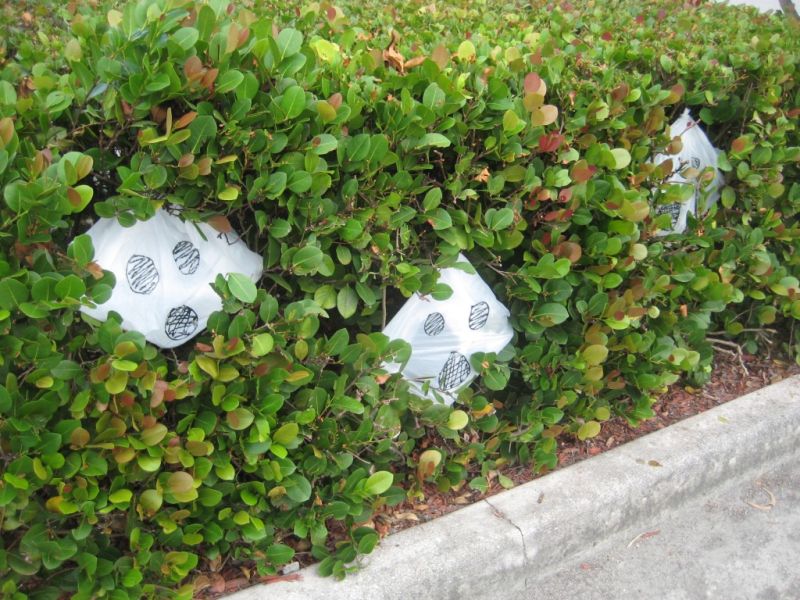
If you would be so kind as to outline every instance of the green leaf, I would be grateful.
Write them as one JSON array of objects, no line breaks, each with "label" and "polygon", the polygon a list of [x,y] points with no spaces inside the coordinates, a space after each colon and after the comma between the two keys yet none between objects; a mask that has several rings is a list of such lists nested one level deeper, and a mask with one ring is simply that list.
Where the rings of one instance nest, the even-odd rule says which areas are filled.
[{"label": "green leaf", "polygon": [[140,436],[142,443],[149,447],[155,446],[161,442],[166,437],[168,430],[164,424],[160,423],[156,423],[156,424],[143,430]]},{"label": "green leaf", "polygon": [[298,117],[303,111],[305,107],[305,91],[301,87],[294,85],[285,90],[280,102],[280,106],[286,116],[287,119],[292,119]]},{"label": "green leaf", "polygon": [[300,275],[308,275],[316,272],[322,264],[324,256],[321,250],[315,246],[305,246],[296,252],[292,258],[292,267],[295,274]]},{"label": "green leaf", "polygon": [[226,414],[226,420],[229,426],[236,431],[240,431],[248,428],[253,422],[255,418],[254,414],[250,411],[241,407],[239,407],[231,411]]},{"label": "green leaf", "polygon": [[321,134],[314,137],[311,141],[312,148],[315,154],[320,155],[326,154],[334,150],[338,147],[338,142],[336,138],[329,134]]},{"label": "green leaf", "polygon": [[133,495],[131,491],[127,489],[120,489],[109,494],[109,501],[116,504],[122,504],[127,503],[131,501]]},{"label": "green leaf", "polygon": [[15,88],[8,81],[2,80],[0,82],[0,105],[15,105],[17,101],[17,96]]},{"label": "green leaf", "polygon": [[485,220],[488,227],[494,231],[500,231],[506,229],[512,225],[514,221],[514,213],[512,209],[507,207],[499,209],[492,208],[486,211]]},{"label": "green leaf", "polygon": [[199,31],[193,27],[182,27],[172,34],[172,41],[182,48],[184,50],[188,50],[194,47],[199,38]]},{"label": "green leaf", "polygon": [[435,209],[432,213],[426,215],[429,222],[433,229],[438,231],[447,229],[452,227],[452,219],[449,213],[445,209],[440,207]]},{"label": "green leaf", "polygon": [[582,441],[596,436],[601,432],[601,425],[597,421],[591,420],[583,424],[579,429],[577,434],[578,438]]},{"label": "green leaf", "polygon": [[541,325],[548,327],[560,324],[569,318],[569,314],[567,310],[563,305],[555,303],[546,303],[537,309],[534,314],[534,319]]},{"label": "green leaf", "polygon": [[68,256],[76,261],[79,266],[86,266],[92,259],[94,255],[94,249],[92,239],[86,234],[81,234],[74,238],[68,247]]},{"label": "green leaf", "polygon": [[584,349],[582,352],[583,357],[587,364],[591,366],[598,365],[604,362],[609,354],[609,350],[605,345],[593,344]]},{"label": "green leaf", "polygon": [[282,565],[291,561],[295,553],[294,549],[284,544],[277,543],[269,546],[266,551],[267,559],[274,565]]},{"label": "green leaf", "polygon": [[447,426],[450,429],[455,430],[459,430],[464,428],[468,423],[469,419],[467,413],[461,410],[454,410],[450,415],[448,419]]},{"label": "green leaf", "polygon": [[238,273],[229,273],[227,278],[228,288],[233,295],[235,297],[242,302],[247,303],[251,303],[255,301],[257,297],[257,288],[249,276]]},{"label": "green leaf", "polygon": [[274,343],[272,335],[268,333],[262,333],[255,336],[252,340],[251,354],[258,357],[263,356],[271,352],[274,346]]},{"label": "green leaf", "polygon": [[445,148],[450,146],[451,144],[450,140],[444,135],[437,133],[427,133],[418,140],[415,146],[417,148],[429,148],[433,147],[440,148]]},{"label": "green leaf", "polygon": [[215,83],[215,91],[221,94],[226,93],[235,89],[244,81],[244,74],[235,69],[232,69],[227,71],[218,77]]},{"label": "green leaf", "polygon": [[470,40],[466,40],[461,42],[457,50],[457,55],[460,60],[465,61],[470,61],[474,59],[476,55],[476,50],[474,45]]},{"label": "green leaf", "polygon": [[282,62],[284,58],[298,53],[302,47],[303,37],[302,33],[292,28],[286,28],[281,31],[277,37],[276,42],[279,54],[276,58],[276,63]]},{"label": "green leaf", "polygon": [[299,431],[299,427],[297,423],[290,422],[283,425],[275,431],[272,437],[274,442],[286,447],[290,446],[294,442],[298,435]]},{"label": "green leaf", "polygon": [[337,298],[337,309],[343,318],[348,318],[354,315],[358,306],[358,297],[355,291],[348,285],[338,291]]},{"label": "green leaf", "polygon": [[387,471],[377,471],[368,478],[365,484],[365,492],[372,495],[379,495],[388,490],[391,486],[393,482],[393,474]]},{"label": "green leaf", "polygon": [[5,278],[0,281],[0,307],[10,311],[16,308],[21,304],[27,301],[29,297],[29,289],[23,284],[15,279],[9,278]]},{"label": "green leaf", "polygon": [[613,169],[618,170],[622,169],[626,167],[630,164],[631,160],[631,156],[629,152],[624,148],[617,148],[610,150],[614,160]]},{"label": "green leaf", "polygon": [[232,186],[226,186],[223,190],[219,192],[218,197],[219,199],[227,202],[231,202],[237,199],[239,194],[239,188]]}]

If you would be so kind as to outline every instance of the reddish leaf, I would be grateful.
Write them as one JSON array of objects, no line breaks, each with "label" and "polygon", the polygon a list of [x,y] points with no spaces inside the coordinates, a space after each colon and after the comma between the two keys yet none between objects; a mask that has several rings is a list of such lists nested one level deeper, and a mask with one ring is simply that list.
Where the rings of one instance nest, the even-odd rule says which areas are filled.
[{"label": "reddish leaf", "polygon": [[580,245],[573,242],[566,241],[558,244],[553,250],[554,255],[560,258],[566,258],[573,264],[577,262],[582,256],[582,249]]},{"label": "reddish leaf", "polygon": [[161,380],[156,380],[150,402],[151,409],[158,406],[163,403],[164,398],[164,394],[168,388],[168,384]]},{"label": "reddish leaf", "polygon": [[571,179],[577,183],[582,183],[590,180],[597,171],[597,167],[593,165],[589,165],[585,159],[582,159],[576,162],[571,171]]},{"label": "reddish leaf", "polygon": [[540,135],[539,142],[539,148],[541,152],[554,152],[558,150],[565,140],[564,136],[555,132]]},{"label": "reddish leaf", "polygon": [[333,108],[338,110],[342,103],[343,99],[342,94],[337,92],[330,96],[327,101]]},{"label": "reddish leaf", "polygon": [[527,74],[524,80],[524,89],[526,93],[533,93],[531,94],[539,93],[539,90],[543,82],[539,75],[535,71]]}]

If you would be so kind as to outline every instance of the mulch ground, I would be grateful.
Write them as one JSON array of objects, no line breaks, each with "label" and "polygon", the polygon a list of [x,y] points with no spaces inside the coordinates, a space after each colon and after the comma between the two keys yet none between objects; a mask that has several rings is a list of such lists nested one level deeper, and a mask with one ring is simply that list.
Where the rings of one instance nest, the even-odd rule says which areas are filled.
[{"label": "mulch ground", "polygon": [[[800,366],[787,360],[743,354],[741,362],[738,357],[718,353],[711,379],[705,386],[696,390],[680,382],[672,386],[661,396],[653,407],[657,416],[633,428],[623,418],[614,418],[603,423],[601,433],[596,437],[582,442],[573,436],[559,437],[558,470],[660,429],[793,375],[800,373]],[[500,492],[504,489],[494,476],[488,491],[484,493],[464,487],[459,491],[441,493],[432,485],[426,486],[424,500],[409,500],[394,507],[387,507],[368,524],[374,527],[382,537],[433,519]],[[261,577],[244,567],[213,568],[199,576],[195,582],[199,598],[215,598],[255,584],[300,579],[302,575],[291,571],[313,563],[307,548],[300,540],[294,562],[282,575]],[[509,478],[518,486],[546,474],[537,474],[528,466],[513,465],[501,470],[502,474]],[[337,531],[330,531],[335,538]],[[342,538],[347,533],[341,530]]]}]

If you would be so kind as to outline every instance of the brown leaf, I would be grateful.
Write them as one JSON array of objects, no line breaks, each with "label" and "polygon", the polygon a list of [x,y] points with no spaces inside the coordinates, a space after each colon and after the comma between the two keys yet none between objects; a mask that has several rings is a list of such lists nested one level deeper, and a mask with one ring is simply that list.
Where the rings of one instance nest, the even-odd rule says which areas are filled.
[{"label": "brown leaf", "polygon": [[301,581],[303,576],[299,573],[292,573],[285,575],[268,575],[260,577],[259,580],[262,584],[269,584],[278,582],[283,581]]},{"label": "brown leaf", "polygon": [[68,187],[67,192],[67,198],[71,205],[77,208],[81,204],[82,200],[80,194],[72,187]]},{"label": "brown leaf", "polygon": [[207,71],[203,77],[202,82],[203,87],[206,87],[210,92],[213,91],[213,85],[219,73],[219,69],[213,68]]},{"label": "brown leaf", "polygon": [[184,73],[190,82],[196,81],[203,77],[205,70],[201,61],[195,54],[187,59],[184,65]]},{"label": "brown leaf", "polygon": [[223,215],[216,215],[209,218],[206,222],[216,230],[221,233],[228,233],[233,230],[232,226],[229,220]]},{"label": "brown leaf", "polygon": [[445,68],[450,61],[451,57],[449,52],[446,47],[440,44],[432,51],[431,59],[439,66],[440,70]]},{"label": "brown leaf", "polygon": [[383,59],[385,63],[387,63],[401,73],[404,73],[404,64],[405,62],[403,56],[395,48],[396,44],[399,40],[399,34],[394,30],[392,30],[391,37],[391,41],[387,49],[383,51]]},{"label": "brown leaf", "polygon": [[614,89],[611,94],[612,100],[619,102],[623,101],[628,95],[630,90],[629,86],[625,83],[622,83]]},{"label": "brown leaf", "polygon": [[474,177],[475,182],[476,181],[483,182],[483,183],[487,182],[490,176],[490,172],[489,172],[488,168],[484,167],[480,173]]},{"label": "brown leaf", "polygon": [[102,267],[95,262],[91,262],[86,266],[86,270],[92,275],[94,279],[98,280],[103,277],[103,271]]},{"label": "brown leaf", "polygon": [[182,155],[178,162],[178,167],[183,168],[193,164],[195,158],[193,154],[189,153]]},{"label": "brown leaf", "polygon": [[196,118],[198,113],[195,111],[191,111],[181,116],[178,120],[174,122],[173,126],[173,130],[178,130],[183,128],[189,125]]},{"label": "brown leaf", "polygon": [[407,61],[404,66],[406,70],[416,67],[422,64],[426,60],[426,56],[417,56]]}]

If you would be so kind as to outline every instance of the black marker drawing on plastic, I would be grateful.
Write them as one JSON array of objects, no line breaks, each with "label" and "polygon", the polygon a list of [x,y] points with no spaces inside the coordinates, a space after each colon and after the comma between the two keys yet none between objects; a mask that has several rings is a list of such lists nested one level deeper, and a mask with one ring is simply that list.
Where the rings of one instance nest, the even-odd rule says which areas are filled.
[{"label": "black marker drawing on plastic", "polygon": [[443,315],[437,312],[429,314],[425,320],[423,326],[424,332],[429,336],[435,336],[439,334],[444,330],[445,322]]},{"label": "black marker drawing on plastic", "polygon": [[151,294],[156,287],[160,278],[158,271],[153,260],[147,256],[139,255],[132,255],[129,259],[126,266],[126,277],[131,291],[138,294]]},{"label": "black marker drawing on plastic", "polygon": [[239,242],[241,238],[237,233],[233,232],[228,232],[224,233],[220,233],[217,237],[220,239],[225,239],[226,243],[230,246],[235,244]]},{"label": "black marker drawing on plastic", "polygon": [[179,271],[185,275],[191,275],[196,272],[200,263],[200,253],[190,241],[181,241],[176,244],[172,251],[173,258]]},{"label": "black marker drawing on plastic", "polygon": [[190,337],[196,330],[198,326],[198,316],[194,309],[186,305],[182,305],[170,310],[165,323],[165,333],[170,339],[178,341]]},{"label": "black marker drawing on plastic", "polygon": [[482,301],[477,303],[471,307],[469,318],[469,328],[472,330],[477,330],[482,328],[487,322],[489,315],[489,306],[487,302]]},{"label": "black marker drawing on plastic", "polygon": [[451,390],[457,387],[466,381],[470,377],[471,369],[469,362],[466,357],[456,352],[451,352],[440,373],[438,378],[439,388],[444,391]]}]

